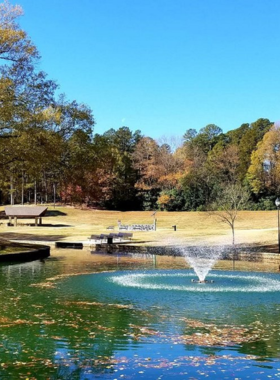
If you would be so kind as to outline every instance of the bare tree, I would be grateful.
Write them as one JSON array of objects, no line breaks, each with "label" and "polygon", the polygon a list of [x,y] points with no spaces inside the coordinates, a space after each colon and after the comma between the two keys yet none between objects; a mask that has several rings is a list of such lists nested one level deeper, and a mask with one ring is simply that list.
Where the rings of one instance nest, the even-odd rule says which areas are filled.
[{"label": "bare tree", "polygon": [[248,191],[243,187],[239,184],[234,183],[225,185],[219,197],[210,206],[209,214],[216,216],[220,221],[225,223],[229,225],[231,229],[232,233],[232,244],[235,245],[235,222],[237,218],[239,211],[244,209],[248,203],[250,195]]},{"label": "bare tree", "polygon": [[159,146],[166,145],[168,145],[170,148],[170,152],[174,153],[177,149],[182,147],[183,145],[183,138],[180,136],[173,135],[169,136],[163,135],[162,136],[158,138],[156,142],[157,142]]}]

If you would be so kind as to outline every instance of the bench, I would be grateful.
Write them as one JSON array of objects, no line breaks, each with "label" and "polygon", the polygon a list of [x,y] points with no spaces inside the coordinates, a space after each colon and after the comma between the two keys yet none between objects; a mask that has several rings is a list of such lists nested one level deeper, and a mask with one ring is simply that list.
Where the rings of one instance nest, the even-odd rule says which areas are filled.
[{"label": "bench", "polygon": [[113,242],[113,240],[120,240],[118,241],[125,240],[131,240],[133,236],[133,234],[131,233],[120,232],[118,233],[113,233],[96,235],[92,235],[88,238],[91,242],[92,240],[97,241],[103,241],[105,240],[108,244],[109,240],[107,239],[110,239],[110,242]]},{"label": "bench", "polygon": [[109,235],[107,235],[107,238],[115,239],[119,239],[118,233],[109,233]]},{"label": "bench", "polygon": [[87,239],[92,240],[101,240],[101,239],[100,235],[92,235]]},{"label": "bench", "polygon": [[133,236],[133,233],[121,232],[119,233],[118,234],[121,239],[127,239],[131,240]]}]

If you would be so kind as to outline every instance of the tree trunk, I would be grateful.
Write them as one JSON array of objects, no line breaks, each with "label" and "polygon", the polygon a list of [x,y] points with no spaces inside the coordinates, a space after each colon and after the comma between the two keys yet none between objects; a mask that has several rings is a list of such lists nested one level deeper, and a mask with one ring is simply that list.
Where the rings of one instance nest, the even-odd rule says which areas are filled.
[{"label": "tree trunk", "polygon": [[53,186],[53,197],[54,209],[56,205],[56,183],[54,183]]},{"label": "tree trunk", "polygon": [[235,244],[235,235],[234,224],[231,225],[232,231],[232,243],[234,247]]},{"label": "tree trunk", "polygon": [[10,180],[10,199],[11,205],[14,205],[14,191],[13,182],[13,178],[11,175]]},{"label": "tree trunk", "polygon": [[24,205],[24,175],[22,171],[22,189],[21,200],[21,204]]},{"label": "tree trunk", "polygon": [[35,181],[34,188],[34,204],[37,205],[37,181]]}]

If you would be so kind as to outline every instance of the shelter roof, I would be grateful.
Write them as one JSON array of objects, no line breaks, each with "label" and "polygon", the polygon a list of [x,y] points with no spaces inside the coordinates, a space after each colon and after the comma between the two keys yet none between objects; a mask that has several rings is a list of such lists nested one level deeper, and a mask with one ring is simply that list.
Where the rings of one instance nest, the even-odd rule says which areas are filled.
[{"label": "shelter roof", "polygon": [[5,208],[5,212],[7,216],[18,217],[30,217],[30,218],[43,216],[46,212],[48,207],[42,206],[6,206]]}]

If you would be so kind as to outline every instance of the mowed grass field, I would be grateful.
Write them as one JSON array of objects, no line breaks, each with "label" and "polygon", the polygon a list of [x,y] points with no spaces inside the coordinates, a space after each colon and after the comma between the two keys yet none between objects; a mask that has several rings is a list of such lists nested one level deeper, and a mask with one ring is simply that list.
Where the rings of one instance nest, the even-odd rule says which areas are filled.
[{"label": "mowed grass field", "polygon": [[[82,209],[71,207],[54,207],[49,205],[47,214],[43,219],[43,226],[34,227],[34,219],[23,219],[18,221],[18,226],[7,226],[8,220],[2,218],[0,226],[0,237],[15,240],[51,242],[60,241],[87,241],[91,234],[118,232],[118,220],[121,220],[122,224],[152,224],[154,219],[152,211],[138,212],[126,212]],[[133,232],[133,243],[144,245],[161,245],[184,244],[188,245],[203,244],[231,244],[232,240],[231,227],[227,224],[223,223],[214,215],[210,215],[206,212],[156,212],[157,230],[150,232]],[[235,238],[237,244],[269,244],[278,246],[277,210],[273,211],[245,211],[239,212],[235,225]],[[114,226],[114,230],[108,230],[108,226]],[[174,231],[173,225],[176,225],[176,231]],[[4,206],[0,210],[4,210]]]}]

